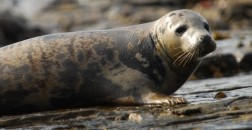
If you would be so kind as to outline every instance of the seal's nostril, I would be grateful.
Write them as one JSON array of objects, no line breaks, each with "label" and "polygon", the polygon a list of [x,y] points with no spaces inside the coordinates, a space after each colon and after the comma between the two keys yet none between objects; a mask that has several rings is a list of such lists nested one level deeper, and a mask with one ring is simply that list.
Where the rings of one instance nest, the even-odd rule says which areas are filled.
[{"label": "seal's nostril", "polygon": [[211,37],[208,35],[203,35],[202,34],[201,39],[203,43],[207,43],[211,42]]}]

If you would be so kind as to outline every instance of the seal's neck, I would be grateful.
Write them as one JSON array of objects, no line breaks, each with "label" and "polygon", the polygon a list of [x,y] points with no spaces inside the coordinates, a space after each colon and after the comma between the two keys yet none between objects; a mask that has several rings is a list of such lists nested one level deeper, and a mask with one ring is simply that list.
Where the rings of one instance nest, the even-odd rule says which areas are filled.
[{"label": "seal's neck", "polygon": [[168,64],[170,67],[170,68],[174,68],[176,66],[171,66],[169,65],[172,65],[173,60],[171,56],[170,58],[170,56],[165,48],[161,43],[162,42],[159,35],[158,36],[159,32],[157,30],[159,29],[157,29],[159,25],[157,24],[158,22],[157,20],[155,23],[154,21],[152,28],[149,33],[152,41],[154,44],[155,49],[157,53],[162,60],[166,62],[167,66]]},{"label": "seal's neck", "polygon": [[173,48],[165,48],[162,43],[163,41],[162,36],[159,36],[160,34],[158,30],[159,26],[158,24],[155,24],[159,22],[155,22],[155,23],[152,27],[150,34],[151,39],[154,44],[155,49],[156,53],[162,59],[163,63],[166,68],[166,74],[164,83],[161,85],[160,90],[160,91],[165,93],[167,94],[171,94],[173,93],[182,86],[182,85],[191,75],[197,68],[199,65],[201,61],[202,60],[195,60],[185,65],[180,65],[173,61],[175,60],[170,53],[177,53],[175,52],[170,52],[173,51],[178,51],[176,50],[170,50]]}]

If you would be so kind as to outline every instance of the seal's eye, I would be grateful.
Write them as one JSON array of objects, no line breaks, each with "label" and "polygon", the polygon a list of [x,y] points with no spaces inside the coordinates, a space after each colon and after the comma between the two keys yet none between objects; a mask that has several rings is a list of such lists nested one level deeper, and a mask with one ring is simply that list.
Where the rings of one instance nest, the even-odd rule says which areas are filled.
[{"label": "seal's eye", "polygon": [[210,31],[210,28],[208,24],[206,23],[205,22],[204,27],[207,31]]},{"label": "seal's eye", "polygon": [[187,26],[185,25],[181,25],[183,26],[178,27],[175,32],[177,32],[175,33],[179,36],[182,36],[185,31],[187,30]]}]

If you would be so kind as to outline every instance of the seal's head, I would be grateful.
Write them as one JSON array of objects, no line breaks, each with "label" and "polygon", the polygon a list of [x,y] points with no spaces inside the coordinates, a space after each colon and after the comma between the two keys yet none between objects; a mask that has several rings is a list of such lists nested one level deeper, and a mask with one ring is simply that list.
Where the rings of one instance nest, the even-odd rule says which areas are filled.
[{"label": "seal's head", "polygon": [[186,64],[196,60],[202,59],[202,57],[215,50],[216,44],[211,36],[211,31],[209,26],[207,22],[203,16],[193,11],[184,9],[180,10],[173,11],[161,18],[155,23],[155,30],[156,38],[159,48],[172,60],[174,64],[181,65],[186,65]]}]

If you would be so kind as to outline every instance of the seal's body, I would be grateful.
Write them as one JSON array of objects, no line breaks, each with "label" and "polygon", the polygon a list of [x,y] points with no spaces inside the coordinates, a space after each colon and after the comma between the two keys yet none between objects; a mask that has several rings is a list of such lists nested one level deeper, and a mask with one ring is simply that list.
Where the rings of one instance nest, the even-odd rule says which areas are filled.
[{"label": "seal's body", "polygon": [[0,48],[0,109],[1,113],[7,113],[26,112],[42,110],[48,110],[58,108],[77,107],[89,105],[95,105],[111,103],[122,104],[158,104],[165,103],[170,104],[185,103],[186,99],[177,97],[170,97],[169,95],[175,92],[188,78],[195,70],[204,56],[215,49],[215,43],[211,38],[209,29],[205,19],[198,14],[188,10],[178,10],[170,13],[158,20],[150,23],[128,27],[106,30],[86,32],[76,32],[48,35],[26,40],[15,44]]}]

